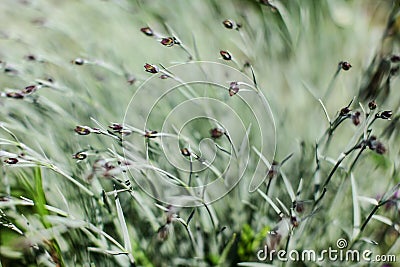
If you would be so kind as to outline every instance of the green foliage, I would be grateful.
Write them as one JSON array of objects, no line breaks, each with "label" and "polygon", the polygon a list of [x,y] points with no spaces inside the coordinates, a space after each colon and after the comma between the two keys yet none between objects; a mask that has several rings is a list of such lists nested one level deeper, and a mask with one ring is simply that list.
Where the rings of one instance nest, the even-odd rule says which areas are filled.
[{"label": "green foliage", "polygon": [[[347,239],[351,249],[370,249],[375,254],[396,254],[400,259],[399,218],[399,113],[400,94],[398,89],[400,22],[400,0],[304,0],[300,1],[264,0],[145,1],[139,0],[75,1],[37,0],[2,0],[0,4],[0,155],[0,266],[236,266],[257,266],[264,263],[279,266],[318,266],[315,262],[282,262],[276,259],[260,263],[256,253],[267,244],[273,249],[323,250],[335,245],[339,238]],[[220,51],[227,51],[233,60],[222,60]],[[268,109],[263,109],[263,95],[268,103]],[[231,28],[222,23],[228,18],[232,24]],[[376,101],[377,108],[369,108],[372,100]],[[206,191],[201,185],[214,183]],[[165,140],[177,141],[169,147]],[[188,79],[202,82],[185,84]],[[167,200],[181,205],[169,206]],[[200,102],[205,98],[219,101]],[[353,263],[341,262],[341,266]]]}]

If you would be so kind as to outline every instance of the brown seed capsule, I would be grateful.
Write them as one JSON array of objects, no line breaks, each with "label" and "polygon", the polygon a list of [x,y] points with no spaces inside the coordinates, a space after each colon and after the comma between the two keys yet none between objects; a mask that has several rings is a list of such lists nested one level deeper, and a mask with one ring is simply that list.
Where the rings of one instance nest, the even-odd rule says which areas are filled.
[{"label": "brown seed capsule", "polygon": [[154,136],[159,132],[153,130],[151,131],[146,130],[144,136],[147,138],[155,138],[158,136]]},{"label": "brown seed capsule", "polygon": [[169,76],[165,74],[161,74],[163,75],[160,75],[160,79],[167,79]]},{"label": "brown seed capsule", "polygon": [[7,97],[16,99],[20,99],[24,98],[24,95],[22,93],[18,92],[7,92],[6,95]]},{"label": "brown seed capsule", "polygon": [[223,25],[228,29],[233,29],[234,25],[234,22],[231,20],[227,19],[223,21]]},{"label": "brown seed capsule", "polygon": [[159,70],[157,66],[146,63],[144,66],[146,72],[148,72],[154,74],[159,72]]},{"label": "brown seed capsule", "polygon": [[342,108],[340,112],[340,116],[345,116],[346,115],[351,111],[349,107],[346,107]]},{"label": "brown seed capsule", "polygon": [[74,130],[77,134],[82,135],[87,135],[91,133],[91,129],[89,127],[85,126],[76,126],[76,128]]},{"label": "brown seed capsule", "polygon": [[218,128],[214,128],[210,130],[210,134],[212,138],[216,139],[221,137],[224,133],[224,131],[222,129]]},{"label": "brown seed capsule", "polygon": [[232,58],[229,52],[221,50],[220,53],[220,54],[224,60],[231,60]]},{"label": "brown seed capsule", "polygon": [[182,155],[187,157],[191,155],[191,154],[187,148],[183,148],[182,147],[181,152]]},{"label": "brown seed capsule", "polygon": [[238,93],[239,89],[239,85],[238,82],[231,82],[230,84],[229,91],[229,95],[232,96]]},{"label": "brown seed capsule", "polygon": [[396,63],[400,62],[400,55],[392,55],[390,59],[392,63]]},{"label": "brown seed capsule", "polygon": [[18,159],[16,158],[9,158],[3,161],[6,163],[9,164],[14,164],[18,163]]},{"label": "brown seed capsule", "polygon": [[80,58],[77,58],[73,60],[72,63],[76,65],[82,65],[86,62],[84,60]]},{"label": "brown seed capsule", "polygon": [[351,115],[353,116],[351,116],[353,124],[356,126],[360,124],[360,117],[361,113],[358,111],[357,111],[353,114]]},{"label": "brown seed capsule", "polygon": [[167,38],[163,38],[161,41],[161,44],[165,46],[170,47],[174,45],[175,43],[175,39],[172,37],[165,37]]},{"label": "brown seed capsule", "polygon": [[72,156],[74,160],[75,159],[82,160],[86,158],[87,158],[87,157],[86,153],[80,152],[77,153]]},{"label": "brown seed capsule", "polygon": [[385,147],[381,142],[377,140],[376,136],[372,136],[367,140],[366,144],[369,148],[379,154],[384,154],[386,152],[386,148]]},{"label": "brown seed capsule", "polygon": [[123,127],[122,125],[117,123],[113,123],[112,125],[108,126],[109,128],[113,130],[113,131],[118,133],[122,133]]},{"label": "brown seed capsule", "polygon": [[32,54],[29,54],[24,57],[27,61],[36,61],[36,56]]},{"label": "brown seed capsule", "polygon": [[350,63],[345,61],[341,61],[339,64],[342,69],[346,71],[350,69],[352,67]]},{"label": "brown seed capsule", "polygon": [[376,113],[376,118],[382,118],[380,119],[390,120],[390,119],[392,115],[392,111],[390,110],[385,110],[387,111],[383,111],[377,114]]},{"label": "brown seed capsule", "polygon": [[373,100],[374,101],[370,101],[368,104],[369,109],[371,110],[375,110],[377,106],[376,102]]},{"label": "brown seed capsule", "polygon": [[153,30],[151,28],[147,27],[144,27],[140,29],[142,33],[143,32],[145,35],[149,36],[153,36],[154,34]]},{"label": "brown seed capsule", "polygon": [[33,93],[38,89],[36,85],[33,85],[25,87],[22,91],[23,94],[27,95]]}]

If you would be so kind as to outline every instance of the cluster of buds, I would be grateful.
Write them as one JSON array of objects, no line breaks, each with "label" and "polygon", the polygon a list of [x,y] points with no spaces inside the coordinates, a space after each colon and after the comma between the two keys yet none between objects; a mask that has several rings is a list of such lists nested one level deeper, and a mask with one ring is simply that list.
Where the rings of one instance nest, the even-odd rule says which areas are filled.
[{"label": "cluster of buds", "polygon": [[8,92],[4,95],[7,97],[17,99],[21,99],[28,95],[30,95],[37,91],[37,90],[43,86],[39,85],[30,85],[21,90],[17,91]]}]

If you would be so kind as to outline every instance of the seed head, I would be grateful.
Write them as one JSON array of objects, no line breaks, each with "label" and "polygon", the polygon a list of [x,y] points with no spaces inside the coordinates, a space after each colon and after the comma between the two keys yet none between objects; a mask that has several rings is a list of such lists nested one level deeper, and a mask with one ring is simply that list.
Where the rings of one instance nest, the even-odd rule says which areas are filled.
[{"label": "seed head", "polygon": [[239,85],[238,82],[231,82],[230,84],[229,91],[229,95],[232,96],[238,93],[239,89]]},{"label": "seed head", "polygon": [[191,155],[190,151],[186,148],[182,148],[181,151],[181,153],[182,155],[187,157]]},{"label": "seed head", "polygon": [[25,98],[24,97],[24,95],[20,92],[9,92],[5,94],[7,95],[6,96],[10,98],[19,99]]},{"label": "seed head", "polygon": [[151,28],[147,27],[144,27],[140,29],[142,33],[143,32],[145,35],[149,36],[153,36],[154,34],[153,30]]},{"label": "seed head", "polygon": [[351,116],[353,124],[356,126],[360,124],[360,117],[361,113],[358,111],[357,111],[353,114],[351,115],[353,116]]},{"label": "seed head", "polygon": [[167,38],[163,38],[161,41],[161,44],[165,46],[170,47],[174,45],[175,43],[175,41],[176,39],[172,37],[165,37]]},{"label": "seed head", "polygon": [[346,107],[342,108],[340,112],[340,116],[345,116],[346,115],[351,111],[349,107]]},{"label": "seed head", "polygon": [[380,119],[390,120],[390,119],[392,115],[392,111],[391,110],[387,110],[376,114],[376,118],[382,118]]},{"label": "seed head", "polygon": [[223,25],[228,29],[233,29],[235,23],[231,20],[227,19],[223,21]]},{"label": "seed head", "polygon": [[117,123],[113,123],[112,125],[108,126],[109,128],[113,130],[113,131],[118,133],[122,133],[123,127],[121,124]]},{"label": "seed head", "polygon": [[369,148],[377,153],[382,155],[383,154],[387,151],[386,150],[385,146],[381,142],[377,140],[376,136],[372,136],[367,140],[366,144]]},{"label": "seed head", "polygon": [[86,153],[80,152],[77,153],[72,156],[74,158],[72,159],[82,160],[86,158],[87,158],[87,157]]},{"label": "seed head", "polygon": [[38,89],[36,85],[32,85],[25,87],[22,91],[22,93],[26,95],[34,93],[37,89]]},{"label": "seed head", "polygon": [[158,136],[154,136],[159,132],[152,130],[153,131],[146,130],[144,136],[147,138],[155,138]]},{"label": "seed head", "polygon": [[390,59],[392,63],[396,63],[400,62],[400,55],[392,55]]},{"label": "seed head", "polygon": [[341,61],[339,64],[339,65],[343,70],[347,71],[352,67],[350,63],[345,61]]},{"label": "seed head", "polygon": [[159,72],[159,70],[157,66],[146,63],[144,66],[146,72],[148,72],[154,74]]},{"label": "seed head", "polygon": [[6,163],[9,164],[14,164],[18,163],[18,159],[16,158],[9,158],[3,161]]},{"label": "seed head", "polygon": [[83,65],[85,62],[86,61],[81,58],[77,58],[73,60],[72,63],[76,65]]},{"label": "seed head", "polygon": [[376,109],[377,105],[375,101],[376,100],[374,100],[370,102],[369,101],[368,106],[371,111]]},{"label": "seed head", "polygon": [[91,133],[91,129],[89,127],[85,126],[76,126],[76,128],[74,130],[77,134],[82,135],[89,135]]},{"label": "seed head", "polygon": [[220,53],[220,54],[224,60],[231,60],[232,58],[229,52],[221,50]]},{"label": "seed head", "polygon": [[218,128],[214,128],[210,130],[210,134],[213,139],[216,139],[221,137],[224,133],[224,131],[222,129]]}]

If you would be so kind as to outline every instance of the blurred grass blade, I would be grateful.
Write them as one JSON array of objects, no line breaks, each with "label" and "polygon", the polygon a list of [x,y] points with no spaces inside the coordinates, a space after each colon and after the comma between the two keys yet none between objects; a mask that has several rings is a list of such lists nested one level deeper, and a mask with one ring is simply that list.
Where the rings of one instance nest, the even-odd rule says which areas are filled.
[{"label": "blurred grass blade", "polygon": [[128,230],[123,212],[122,208],[120,204],[119,198],[117,193],[116,190],[114,195],[115,199],[116,207],[119,223],[120,221],[120,224],[123,236],[124,242],[124,247],[132,264],[135,262],[135,261],[131,253],[132,253],[132,247]]},{"label": "blurred grass blade", "polygon": [[350,176],[352,189],[353,210],[353,238],[355,238],[360,232],[361,217],[360,212],[360,208],[358,198],[358,193],[357,186],[353,175],[352,172]]}]

